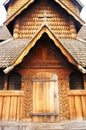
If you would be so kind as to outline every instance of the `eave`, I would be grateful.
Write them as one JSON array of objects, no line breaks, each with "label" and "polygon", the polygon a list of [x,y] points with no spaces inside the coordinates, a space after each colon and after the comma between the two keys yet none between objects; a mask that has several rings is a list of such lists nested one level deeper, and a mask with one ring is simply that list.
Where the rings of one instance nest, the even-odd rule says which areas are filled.
[{"label": "eave", "polygon": [[75,18],[73,19],[77,19],[75,20],[77,21],[82,25],[86,23],[78,16],[68,7],[61,1],[59,0],[54,0],[64,9],[71,15]]},{"label": "eave", "polygon": [[45,24],[46,25],[44,25],[39,29],[35,35],[29,42],[25,49],[23,51],[17,58],[13,64],[7,67],[4,71],[4,73],[7,73],[14,69],[14,67],[21,63],[26,55],[28,54],[30,50],[36,43],[38,39],[40,39],[43,33],[47,33],[49,37],[53,40],[56,46],[60,49],[64,56],[65,55],[66,56],[69,62],[73,64],[73,65],[78,67],[78,69],[79,67],[81,71],[82,67],[81,69],[82,65],[81,67],[76,60],[71,56],[69,52],[65,49],[61,43],[60,44],[59,38],[56,37],[53,33],[51,29]]},{"label": "eave", "polygon": [[[71,15],[72,15],[74,19],[80,23],[82,25],[86,23],[77,15],[68,7],[61,1],[59,0],[55,0],[55,2],[56,2],[64,9]],[[22,4],[22,8],[21,6],[15,13],[14,11],[14,14],[9,17],[5,22],[6,26],[7,25],[13,20],[15,20],[13,19],[17,16],[25,9],[32,3],[36,0],[31,0],[27,2],[23,5]]]}]

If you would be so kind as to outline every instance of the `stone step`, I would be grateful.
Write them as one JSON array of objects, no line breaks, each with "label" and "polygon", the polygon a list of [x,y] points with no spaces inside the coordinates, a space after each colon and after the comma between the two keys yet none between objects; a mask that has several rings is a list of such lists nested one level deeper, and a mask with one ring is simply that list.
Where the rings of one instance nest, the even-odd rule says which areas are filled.
[{"label": "stone step", "polygon": [[53,123],[35,123],[31,122],[33,123],[29,122],[18,122],[14,121],[16,122],[12,121],[0,121],[0,130],[86,130],[86,121],[68,121]]}]

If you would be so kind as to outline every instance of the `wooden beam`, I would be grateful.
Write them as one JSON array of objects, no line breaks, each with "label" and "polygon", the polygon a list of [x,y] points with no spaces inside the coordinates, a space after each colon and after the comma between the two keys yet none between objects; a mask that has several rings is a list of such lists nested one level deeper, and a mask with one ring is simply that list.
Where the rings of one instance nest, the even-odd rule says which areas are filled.
[{"label": "wooden beam", "polygon": [[25,9],[33,2],[34,2],[34,0],[30,0],[28,1],[20,8],[14,13],[9,17],[7,19],[4,24],[7,25],[18,15]]},{"label": "wooden beam", "polygon": [[24,91],[15,91],[17,90],[13,91],[8,91],[10,90],[6,91],[0,91],[0,97],[5,96],[24,96]]},{"label": "wooden beam", "polygon": [[54,0],[64,9],[77,20],[81,25],[85,24],[85,22],[79,17],[69,8],[60,0]]},{"label": "wooden beam", "polygon": [[58,113],[31,113],[31,116],[58,116]]},{"label": "wooden beam", "polygon": [[[67,58],[69,62],[77,66],[77,62],[69,53],[62,45],[58,39],[53,33],[52,30],[47,26],[49,25],[43,25],[34,36],[30,41],[27,46],[22,53],[23,54],[20,54],[18,58],[15,60],[14,64],[8,67],[4,70],[4,74],[5,73],[11,72],[9,71],[15,67],[15,66],[22,62],[23,58],[27,55],[32,47],[36,44],[37,40],[41,37],[43,33],[47,33],[49,37],[53,40],[55,44],[62,52]],[[10,67],[11,69],[9,69]]]},{"label": "wooden beam", "polygon": [[86,90],[70,90],[68,93],[69,96],[85,96],[86,94]]}]

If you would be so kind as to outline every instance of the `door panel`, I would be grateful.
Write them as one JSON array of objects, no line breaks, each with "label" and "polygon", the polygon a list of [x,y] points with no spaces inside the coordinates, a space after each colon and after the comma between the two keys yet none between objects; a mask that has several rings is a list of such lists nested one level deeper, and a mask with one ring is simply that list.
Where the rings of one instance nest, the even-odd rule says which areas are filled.
[{"label": "door panel", "polygon": [[58,79],[56,74],[46,72],[42,72],[37,74],[33,77],[32,82],[33,80],[33,121],[42,122],[51,122],[51,118],[53,123],[54,122],[55,122],[57,115],[58,113],[59,115],[59,108],[58,93]]}]

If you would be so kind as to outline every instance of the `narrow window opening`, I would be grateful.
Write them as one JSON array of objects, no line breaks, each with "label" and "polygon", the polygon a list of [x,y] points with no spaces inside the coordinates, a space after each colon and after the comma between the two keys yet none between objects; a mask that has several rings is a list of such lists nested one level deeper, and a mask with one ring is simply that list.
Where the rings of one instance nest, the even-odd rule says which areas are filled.
[{"label": "narrow window opening", "polygon": [[70,89],[84,89],[83,78],[83,77],[82,73],[81,73],[77,71],[76,72],[72,72],[69,77],[70,81],[69,80]]}]

